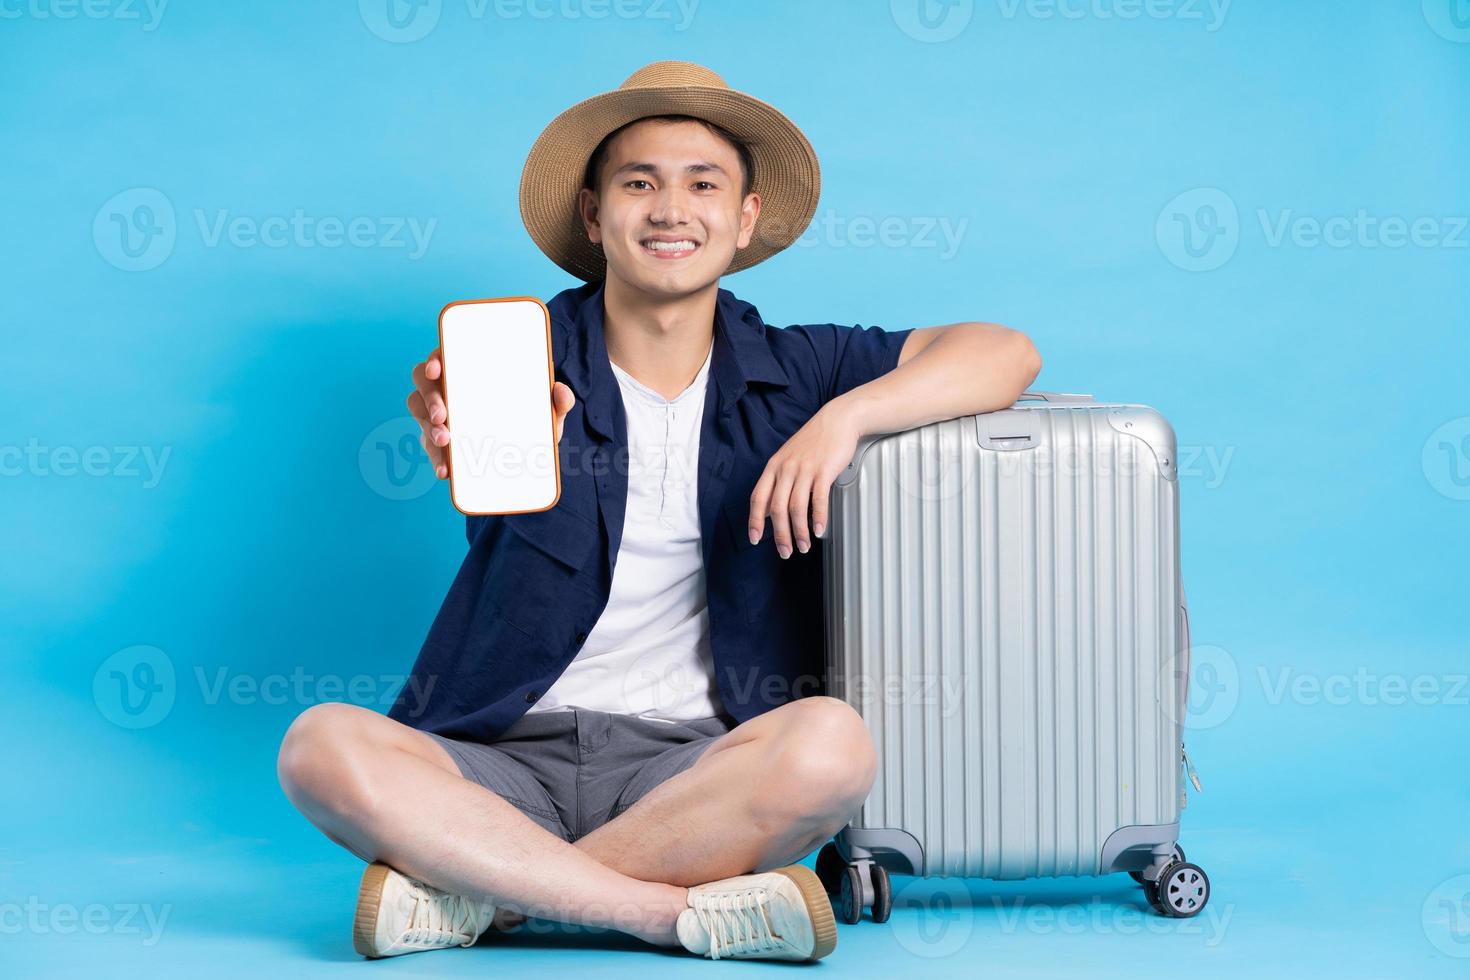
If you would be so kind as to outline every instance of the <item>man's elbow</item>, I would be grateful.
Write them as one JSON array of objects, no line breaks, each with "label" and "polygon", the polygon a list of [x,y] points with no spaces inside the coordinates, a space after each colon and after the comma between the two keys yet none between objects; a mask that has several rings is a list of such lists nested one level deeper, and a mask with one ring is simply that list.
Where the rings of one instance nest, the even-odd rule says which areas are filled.
[{"label": "man's elbow", "polygon": [[1005,394],[1011,396],[1005,403],[1010,404],[1034,382],[1042,367],[1041,355],[1029,337],[1020,331],[1000,326],[1000,355],[1005,366],[1003,373],[1007,382]]}]

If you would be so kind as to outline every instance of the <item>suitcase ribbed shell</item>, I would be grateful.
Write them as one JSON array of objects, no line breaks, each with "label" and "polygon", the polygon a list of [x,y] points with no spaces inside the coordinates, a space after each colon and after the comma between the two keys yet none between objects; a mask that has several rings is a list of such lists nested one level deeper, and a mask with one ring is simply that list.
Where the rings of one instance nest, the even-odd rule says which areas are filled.
[{"label": "suitcase ribbed shell", "polygon": [[1003,879],[1100,873],[1104,842],[1119,827],[1178,823],[1180,806],[1181,634],[1177,486],[1172,432],[1159,414],[1142,406],[1019,403],[1014,410],[941,422],[867,442],[832,491],[830,529],[824,550],[830,691],[862,713],[880,751],[878,779],[852,828],[905,830],[922,846],[926,876],[964,875]]}]

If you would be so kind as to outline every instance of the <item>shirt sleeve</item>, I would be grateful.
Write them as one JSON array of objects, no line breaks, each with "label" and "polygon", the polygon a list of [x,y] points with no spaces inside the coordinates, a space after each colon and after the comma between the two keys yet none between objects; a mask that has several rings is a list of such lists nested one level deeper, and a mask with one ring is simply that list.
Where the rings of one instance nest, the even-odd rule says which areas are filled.
[{"label": "shirt sleeve", "polygon": [[783,328],[787,333],[801,341],[796,347],[811,360],[811,375],[816,386],[819,406],[887,373],[897,366],[902,348],[913,329],[888,330],[875,326],[821,324],[817,325],[794,325]]}]

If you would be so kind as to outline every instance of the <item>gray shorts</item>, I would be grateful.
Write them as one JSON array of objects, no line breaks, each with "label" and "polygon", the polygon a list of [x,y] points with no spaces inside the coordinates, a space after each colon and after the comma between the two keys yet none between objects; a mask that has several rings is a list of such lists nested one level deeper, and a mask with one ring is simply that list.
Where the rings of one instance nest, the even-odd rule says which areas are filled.
[{"label": "gray shorts", "polygon": [[661,783],[690,767],[717,738],[733,728],[733,719],[719,717],[676,723],[662,722],[580,708],[523,714],[502,736],[488,744],[456,740],[429,733],[452,756],[464,778],[486,788],[521,810],[533,821],[564,840],[573,842],[613,819]]}]

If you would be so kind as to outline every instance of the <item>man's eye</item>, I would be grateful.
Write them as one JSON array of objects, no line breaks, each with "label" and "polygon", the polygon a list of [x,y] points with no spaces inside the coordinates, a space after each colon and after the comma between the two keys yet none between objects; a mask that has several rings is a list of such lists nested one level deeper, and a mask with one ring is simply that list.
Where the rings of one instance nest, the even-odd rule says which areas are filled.
[{"label": "man's eye", "polygon": [[631,187],[636,184],[648,184],[648,182],[641,179],[630,181],[624,186]]},{"label": "man's eye", "polygon": [[704,188],[713,189],[716,187],[713,183],[706,181],[697,182],[695,186],[699,188]]}]

